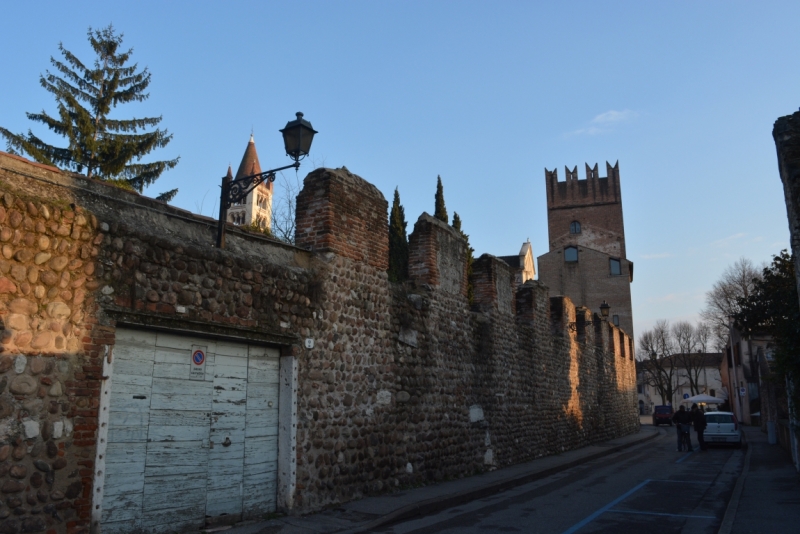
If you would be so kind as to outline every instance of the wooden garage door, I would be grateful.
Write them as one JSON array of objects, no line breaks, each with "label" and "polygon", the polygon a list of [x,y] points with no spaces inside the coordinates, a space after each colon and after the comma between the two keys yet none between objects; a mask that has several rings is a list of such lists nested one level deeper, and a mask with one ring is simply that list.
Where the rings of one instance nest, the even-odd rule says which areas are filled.
[{"label": "wooden garage door", "polygon": [[[256,346],[138,330],[118,329],[113,354],[110,390],[109,418],[102,505],[102,532],[174,532],[202,527],[207,517],[231,515],[245,519],[259,517],[276,509],[279,353],[275,350]],[[203,364],[192,363],[192,357]]]}]

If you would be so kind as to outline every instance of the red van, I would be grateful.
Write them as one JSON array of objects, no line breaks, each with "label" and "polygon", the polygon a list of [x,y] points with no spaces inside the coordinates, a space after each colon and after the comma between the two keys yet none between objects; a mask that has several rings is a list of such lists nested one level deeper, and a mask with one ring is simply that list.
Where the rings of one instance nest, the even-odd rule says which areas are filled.
[{"label": "red van", "polygon": [[672,427],[672,419],[674,412],[672,406],[666,405],[660,405],[654,407],[653,416],[653,425],[657,426],[661,424],[668,424]]}]

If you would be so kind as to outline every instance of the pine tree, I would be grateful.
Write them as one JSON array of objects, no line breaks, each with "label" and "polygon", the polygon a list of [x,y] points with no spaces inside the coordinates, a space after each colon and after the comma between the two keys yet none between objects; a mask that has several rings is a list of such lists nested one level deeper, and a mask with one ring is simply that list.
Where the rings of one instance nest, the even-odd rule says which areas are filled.
[{"label": "pine tree", "polygon": [[400,202],[399,190],[396,187],[393,202],[390,214],[389,229],[389,263],[388,276],[390,281],[399,282],[406,280],[408,277],[408,263],[409,255],[407,235],[406,233],[407,223],[405,219],[404,209]]},{"label": "pine tree", "polygon": [[[119,51],[124,35],[115,33],[113,25],[101,30],[88,29],[88,39],[96,55],[93,68],[86,67],[76,56],[59,44],[64,61],[50,57],[55,73],[48,71],[40,77],[40,84],[55,97],[58,113],[53,117],[46,112],[26,114],[29,120],[41,123],[57,134],[67,138],[68,146],[63,148],[48,144],[28,130],[27,135],[17,135],[0,126],[0,134],[6,138],[9,151],[18,154],[23,151],[38,162],[84,174],[88,177],[113,182],[122,187],[142,192],[143,188],[155,182],[164,171],[175,167],[179,159],[142,163],[141,159],[155,149],[165,147],[173,137],[165,130],[143,131],[160,124],[162,117],[121,120],[109,116],[117,105],[146,100],[150,95],[144,92],[150,83],[151,75],[147,68],[137,72],[137,63],[126,67],[133,50]],[[158,200],[168,201],[177,193],[177,189],[159,195]]]},{"label": "pine tree", "polygon": [[472,280],[472,276],[473,270],[472,266],[474,261],[474,250],[469,243],[469,236],[463,232],[461,228],[462,226],[461,219],[458,214],[454,212],[452,227],[460,233],[464,237],[467,242],[467,274],[468,280],[467,295],[469,303],[472,304],[474,299],[474,284]]},{"label": "pine tree", "polygon": [[440,176],[437,176],[437,188],[435,198],[435,210],[434,217],[446,223],[448,222],[448,217],[443,194],[443,188]]}]

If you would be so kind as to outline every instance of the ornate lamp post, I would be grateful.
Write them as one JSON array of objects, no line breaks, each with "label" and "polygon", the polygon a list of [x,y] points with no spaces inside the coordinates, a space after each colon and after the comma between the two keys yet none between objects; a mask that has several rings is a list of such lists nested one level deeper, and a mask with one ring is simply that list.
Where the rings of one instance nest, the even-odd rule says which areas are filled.
[{"label": "ornate lamp post", "polygon": [[601,315],[604,321],[608,318],[610,309],[610,305],[604,300],[600,306]]},{"label": "ornate lamp post", "polygon": [[269,170],[261,173],[243,177],[234,180],[224,176],[222,180],[217,239],[217,248],[225,248],[225,227],[227,223],[227,211],[233,204],[242,200],[256,187],[266,181],[274,182],[276,172],[292,168],[299,168],[301,159],[308,155],[314,136],[318,132],[314,130],[310,122],[304,119],[302,112],[297,112],[295,120],[288,122],[284,129],[280,130],[284,140],[286,154],[295,160],[293,164]]}]

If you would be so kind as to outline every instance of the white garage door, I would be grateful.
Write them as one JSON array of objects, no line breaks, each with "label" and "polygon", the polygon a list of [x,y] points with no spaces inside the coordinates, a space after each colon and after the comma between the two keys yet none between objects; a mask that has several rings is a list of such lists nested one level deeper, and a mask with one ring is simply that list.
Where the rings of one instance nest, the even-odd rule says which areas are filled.
[{"label": "white garage door", "polygon": [[140,531],[149,532],[174,532],[203,526],[207,517],[230,515],[253,518],[276,510],[279,356],[277,350],[257,346],[137,330],[117,329],[111,376],[108,431],[101,519],[103,533]]}]

